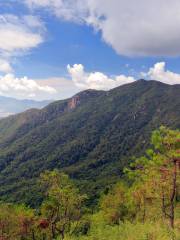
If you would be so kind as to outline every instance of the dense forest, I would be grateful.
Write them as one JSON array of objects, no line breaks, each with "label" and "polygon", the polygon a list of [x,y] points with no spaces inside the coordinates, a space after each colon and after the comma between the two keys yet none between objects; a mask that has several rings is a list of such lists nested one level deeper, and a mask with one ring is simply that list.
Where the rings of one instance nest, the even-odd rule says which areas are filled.
[{"label": "dense forest", "polygon": [[0,207],[0,240],[51,240],[55,239],[78,240],[160,240],[180,240],[180,138],[180,130],[171,130],[162,126],[153,132],[151,138],[150,146],[145,152],[145,154],[133,160],[131,164],[123,170],[123,178],[105,191],[99,198],[97,207],[88,207],[88,198],[87,194],[82,194],[78,189],[76,185],[68,175],[55,169],[51,171],[44,171],[37,181],[43,195],[42,205],[33,209],[27,206],[1,202]]},{"label": "dense forest", "polygon": [[100,196],[119,180],[123,177],[123,169],[134,161],[131,156],[140,157],[149,146],[151,132],[163,125],[176,129],[180,128],[180,85],[168,85],[155,81],[150,81],[140,80],[133,83],[118,87],[109,91],[105,91],[87,90],[79,93],[72,98],[55,102],[40,110],[33,109],[23,113],[6,118],[0,121],[0,199],[6,201],[11,202],[24,203],[33,207],[41,205],[42,199],[42,192],[37,182],[40,174],[46,170],[54,170],[55,168],[68,174],[73,180],[82,193],[88,196],[88,205],[96,207]]}]

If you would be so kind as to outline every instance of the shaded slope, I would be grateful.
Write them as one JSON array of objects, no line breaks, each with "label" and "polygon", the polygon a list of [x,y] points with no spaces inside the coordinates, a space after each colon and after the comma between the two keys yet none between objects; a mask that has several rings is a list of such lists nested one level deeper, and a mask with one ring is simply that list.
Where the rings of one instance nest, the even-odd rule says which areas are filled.
[{"label": "shaded slope", "polygon": [[[92,195],[104,188],[107,183],[113,182],[115,178],[121,175],[123,167],[127,165],[133,155],[141,154],[146,147],[152,130],[163,124],[175,128],[180,128],[180,85],[172,86],[153,81],[147,81],[141,80],[106,92],[89,90],[82,92],[70,99],[53,103],[42,110],[34,110],[17,115],[13,118],[7,118],[6,121],[0,121],[0,182],[2,187],[0,191],[1,196],[18,200],[23,199],[29,199],[31,195],[31,190],[35,179],[40,173],[46,169],[58,168],[64,170],[81,183],[81,188],[84,189]],[[29,191],[27,191],[29,185]]]}]

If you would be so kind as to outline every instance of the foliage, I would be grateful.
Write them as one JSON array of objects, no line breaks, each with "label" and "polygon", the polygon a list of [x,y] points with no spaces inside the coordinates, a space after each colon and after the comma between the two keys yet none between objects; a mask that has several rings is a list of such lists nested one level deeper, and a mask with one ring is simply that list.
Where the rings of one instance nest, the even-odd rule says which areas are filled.
[{"label": "foliage", "polygon": [[[152,133],[151,144],[149,142],[151,131],[163,124],[176,128],[180,127],[180,109],[179,86],[169,86],[153,81],[146,82],[142,80],[107,92],[89,90],[81,93],[70,99],[53,103],[41,111],[33,110],[0,121],[0,195],[2,199],[11,202],[18,202],[19,204],[1,202],[0,207],[0,240],[50,240],[54,239],[79,240],[162,240],[180,240],[180,204],[179,200],[180,170],[180,130],[171,130],[163,126]],[[22,202],[35,208],[26,207]],[[87,201],[85,193],[90,197]],[[55,167],[60,170],[53,170]],[[130,158],[135,154],[135,158]]]},{"label": "foliage", "polygon": [[127,202],[128,196],[128,189],[126,185],[121,182],[118,182],[108,194],[103,196],[100,202],[100,209],[103,215],[104,220],[109,224],[119,224],[120,219],[122,221],[131,216],[127,216],[130,215],[130,208],[128,200]]},{"label": "foliage", "polygon": [[169,239],[179,240],[180,234],[175,231],[170,230],[170,229],[163,225],[159,223],[152,223],[148,222],[144,224],[140,223],[134,223],[127,222],[123,223],[118,226],[100,225],[92,228],[92,229],[88,236],[84,236],[76,238],[77,237],[70,237],[65,240],[119,240],[171,240]]},{"label": "foliage", "polygon": [[1,203],[0,206],[0,239],[6,240],[7,239],[13,239],[11,240],[18,239],[33,239],[34,233],[35,235],[35,222],[36,218],[34,212],[34,210],[28,208],[23,205],[15,205],[3,203]]},{"label": "foliage", "polygon": [[[180,132],[176,131],[170,130],[164,127],[160,127],[160,129],[153,132],[152,136],[152,140],[153,148],[148,150],[146,156],[139,158],[135,162],[131,164],[131,169],[125,169],[125,172],[128,174],[129,178],[133,179],[132,192],[133,197],[137,208],[142,210],[142,217],[143,221],[144,221],[148,212],[148,206],[150,206],[151,210],[152,217],[155,218],[163,217],[168,218],[172,227],[174,227],[174,210],[178,196],[178,191],[180,184]],[[152,211],[153,208],[156,211]]]},{"label": "foliage", "polygon": [[[89,201],[89,205],[94,206],[97,202],[100,195],[107,187],[117,182],[123,174],[123,168],[128,166],[132,155],[137,157],[143,154],[149,143],[150,136],[151,132],[162,124],[174,128],[180,127],[180,90],[179,86],[170,86],[154,81],[145,81],[141,80],[131,84],[125,85],[107,92],[90,90],[80,93],[71,99],[56,102],[51,104],[47,107],[40,111],[32,110],[0,121],[0,182],[1,186],[0,193],[1,199],[14,202],[19,201],[36,206],[42,202],[42,195],[38,185],[36,185],[37,179],[42,171],[57,168],[65,172],[73,178],[80,190],[90,196]],[[70,108],[72,101],[76,103],[75,108]]]},{"label": "foliage", "polygon": [[92,209],[95,212],[88,211],[85,207],[86,196],[81,194],[78,189],[68,175],[57,170],[43,172],[38,181],[39,186],[44,197],[44,201],[39,209],[34,210],[23,205],[19,205],[4,203],[0,203],[0,239],[5,240],[107,240],[180,240],[180,203],[178,199],[178,191],[180,184],[180,151],[180,132],[177,130],[171,130],[164,127],[161,127],[152,133],[152,148],[147,150],[145,156],[138,158],[130,164],[130,168],[124,168],[126,175],[125,179],[130,178],[129,182],[120,181],[106,191],[99,200],[98,210]]},{"label": "foliage", "polygon": [[46,218],[49,223],[49,226],[51,230],[51,235],[53,239],[58,235],[60,235],[63,240],[66,232],[71,233],[75,232],[81,219],[82,213],[82,203],[85,199],[85,196],[79,194],[78,188],[75,188],[73,184],[67,175],[60,173],[56,170],[51,172],[47,171],[41,175],[41,183],[44,190],[47,196],[46,200],[43,202],[41,210],[42,215]]}]

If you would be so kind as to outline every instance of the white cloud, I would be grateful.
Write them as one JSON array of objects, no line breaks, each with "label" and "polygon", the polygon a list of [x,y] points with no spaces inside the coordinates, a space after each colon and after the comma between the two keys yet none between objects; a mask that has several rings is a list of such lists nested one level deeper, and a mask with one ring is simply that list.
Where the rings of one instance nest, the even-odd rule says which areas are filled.
[{"label": "white cloud", "polygon": [[63,4],[63,0],[24,0],[29,7],[47,7],[52,6],[50,7],[61,6]]},{"label": "white cloud", "polygon": [[0,15],[0,55],[3,56],[9,56],[9,57],[24,53],[32,48],[36,47],[41,43],[43,42],[43,38],[42,33],[44,29],[42,22],[37,18],[33,16],[28,16],[18,17],[14,15]]},{"label": "white cloud", "polygon": [[9,73],[13,71],[11,66],[9,62],[7,60],[1,59],[0,60],[0,72],[7,73]]},{"label": "white cloud", "polygon": [[[26,53],[28,51],[33,48],[38,46],[39,44],[43,42],[43,34],[45,30],[44,26],[41,20],[38,18],[31,15],[27,15],[20,17],[10,14],[6,14],[2,15],[1,13],[0,18],[0,72],[5,73],[9,73],[13,72],[13,69],[11,63],[16,57]],[[1,79],[2,81],[2,76]]]},{"label": "white cloud", "polygon": [[66,99],[73,96],[75,94],[81,90],[81,89],[77,87],[71,79],[67,79],[62,77],[50,77],[52,78],[44,79],[39,79],[35,81],[41,86],[47,85],[52,87],[52,88],[56,89],[56,93],[53,95],[53,99]]},{"label": "white cloud", "polygon": [[68,21],[71,20],[79,22],[83,20],[86,14],[86,11],[88,11],[87,6],[87,1],[77,0],[24,0],[24,1],[28,6],[29,8],[34,9],[39,8],[43,8],[51,12],[57,16],[57,17],[62,18]]},{"label": "white cloud", "polygon": [[54,95],[55,93],[56,95],[56,91],[54,88],[47,85],[42,85],[38,84],[35,80],[29,79],[26,77],[21,78],[17,78],[12,74],[7,74],[4,76],[0,76],[0,95],[14,97],[14,98],[23,99],[39,99],[37,100],[46,99],[52,99]]},{"label": "white cloud", "polygon": [[29,7],[34,8],[43,8],[50,11],[58,17],[71,21],[79,21],[92,26],[97,30],[101,31],[103,40],[114,48],[118,54],[129,56],[180,56],[180,43],[180,0],[175,0],[171,1],[167,0],[153,0],[149,1],[141,0],[132,0],[134,1],[126,0],[24,0]]},{"label": "white cloud", "polygon": [[166,66],[165,62],[158,62],[160,63],[156,63],[152,68],[151,67],[147,73],[142,73],[142,75],[151,79],[151,80],[155,80],[168,84],[172,85],[176,84],[180,84],[180,74],[172,72],[168,70],[166,70]]},{"label": "white cloud", "polygon": [[[63,99],[68,98],[80,91],[85,89],[108,90],[126,84],[136,81],[134,77],[130,76],[123,75],[123,74],[111,77],[101,72],[85,72],[83,64],[75,64],[72,66],[68,65],[67,68],[71,78],[70,79],[59,77],[54,77],[46,79],[39,79],[33,80],[26,77],[22,78],[18,78],[11,74],[7,74],[4,76],[0,76],[0,95],[18,98],[19,99],[34,99],[38,100],[49,99]],[[180,84],[180,74],[165,69],[165,62],[157,63],[151,68],[146,72],[141,73],[142,77],[153,80],[156,80],[168,84]]]},{"label": "white cloud", "polygon": [[132,77],[128,77],[124,75],[121,75],[113,77],[109,77],[106,75],[100,72],[98,72],[88,73],[84,71],[84,68],[82,64],[75,64],[71,67],[69,64],[67,67],[68,71],[71,76],[72,80],[77,87],[81,89],[89,89],[104,90],[108,90],[119,86],[125,84],[135,81],[136,80]]},{"label": "white cloud", "polygon": [[39,99],[37,100],[46,99],[52,99],[56,93],[56,91],[54,88],[47,85],[40,84],[36,81],[26,77],[20,78],[15,77],[12,73],[13,71],[11,64],[17,56],[21,56],[31,49],[36,47],[43,42],[43,40],[45,29],[43,22],[38,18],[31,15],[27,15],[19,17],[11,14],[0,15],[0,73],[7,73],[3,76],[0,76],[0,95],[14,97],[20,99],[25,99],[23,98],[32,99]]}]

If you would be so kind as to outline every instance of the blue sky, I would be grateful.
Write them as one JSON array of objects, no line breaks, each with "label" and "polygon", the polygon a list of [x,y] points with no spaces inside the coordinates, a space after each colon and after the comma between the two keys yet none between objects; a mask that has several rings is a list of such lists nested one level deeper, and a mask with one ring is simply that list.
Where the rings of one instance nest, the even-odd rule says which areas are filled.
[{"label": "blue sky", "polygon": [[0,28],[0,33],[2,37],[0,44],[0,94],[19,98],[42,99],[61,99],[70,96],[79,91],[87,88],[91,88],[107,90],[117,86],[131,82],[143,77],[147,79],[153,79],[170,84],[175,84],[180,83],[180,48],[179,44],[180,38],[180,27],[177,26],[180,19],[178,16],[180,8],[179,0],[169,4],[169,1],[153,0],[152,3],[144,4],[144,0],[138,10],[135,2],[120,0],[99,0],[95,1],[91,0],[65,0],[8,0],[0,2],[0,13],[1,17]]}]

